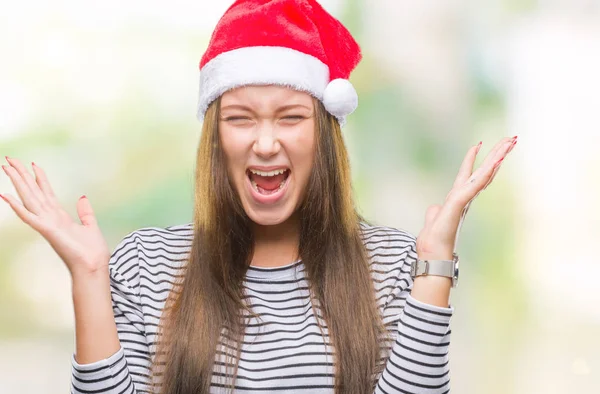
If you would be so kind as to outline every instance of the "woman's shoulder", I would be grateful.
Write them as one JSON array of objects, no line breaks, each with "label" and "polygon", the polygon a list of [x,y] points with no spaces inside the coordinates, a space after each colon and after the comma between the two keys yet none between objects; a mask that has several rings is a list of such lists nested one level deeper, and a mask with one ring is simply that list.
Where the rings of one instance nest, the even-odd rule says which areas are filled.
[{"label": "woman's shoulder", "polygon": [[416,237],[411,233],[405,229],[373,224],[364,221],[360,222],[361,234],[364,243],[371,249],[378,247],[403,247],[416,245]]},{"label": "woman's shoulder", "polygon": [[372,269],[378,269],[384,271],[395,269],[399,269],[403,266],[410,263],[410,259],[416,255],[416,237],[411,233],[405,229],[371,224],[365,222],[361,222],[361,235]]},{"label": "woman's shoulder", "polygon": [[162,227],[153,226],[139,228],[126,234],[113,250],[109,263],[110,269],[128,281],[137,282],[137,277],[144,272],[156,272],[173,273],[179,269],[186,260],[190,252],[193,239],[193,222]]},{"label": "woman's shoulder", "polygon": [[193,238],[193,223],[187,223],[183,224],[179,224],[166,227],[145,227],[135,230],[127,236],[133,236],[137,240],[139,247],[152,249],[158,246],[162,246],[166,249],[177,249],[181,247],[189,247]]}]

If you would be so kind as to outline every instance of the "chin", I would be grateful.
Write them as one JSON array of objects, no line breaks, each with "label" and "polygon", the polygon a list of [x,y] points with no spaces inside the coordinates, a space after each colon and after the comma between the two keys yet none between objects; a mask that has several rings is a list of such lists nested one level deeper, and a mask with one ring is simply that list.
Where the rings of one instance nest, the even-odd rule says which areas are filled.
[{"label": "chin", "polygon": [[276,212],[267,212],[263,213],[251,212],[245,212],[252,221],[260,226],[275,226],[284,222],[289,219],[293,215],[289,214]]},{"label": "chin", "polygon": [[287,221],[293,214],[294,210],[287,207],[272,207],[260,209],[254,209],[250,207],[245,207],[245,211],[248,216],[255,224],[263,226],[273,226],[281,224]]}]

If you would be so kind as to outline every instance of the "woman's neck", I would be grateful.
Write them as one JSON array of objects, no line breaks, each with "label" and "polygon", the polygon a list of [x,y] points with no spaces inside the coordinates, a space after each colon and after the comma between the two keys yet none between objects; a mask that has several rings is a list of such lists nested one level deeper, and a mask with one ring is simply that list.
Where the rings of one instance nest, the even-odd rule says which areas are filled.
[{"label": "woman's neck", "polygon": [[299,259],[298,253],[299,237],[299,221],[295,214],[286,221],[277,225],[266,226],[258,225],[254,225],[254,252],[251,265],[259,267],[275,267],[287,265]]}]

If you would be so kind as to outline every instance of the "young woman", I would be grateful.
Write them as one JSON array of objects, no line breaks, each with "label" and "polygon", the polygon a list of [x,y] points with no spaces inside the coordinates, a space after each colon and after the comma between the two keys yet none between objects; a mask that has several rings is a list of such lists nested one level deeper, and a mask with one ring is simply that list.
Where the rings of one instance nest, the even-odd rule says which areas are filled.
[{"label": "young woman", "polygon": [[47,239],[71,272],[76,325],[76,350],[72,358],[72,393],[149,393],[178,394],[234,392],[389,393],[447,393],[450,389],[448,354],[452,308],[448,303],[450,290],[457,280],[456,236],[470,202],[492,181],[503,159],[515,145],[516,138],[500,140],[476,171],[472,168],[481,143],[469,149],[444,205],[432,205],[425,214],[425,226],[416,238],[403,230],[370,225],[357,214],[351,195],[349,163],[340,128],[356,106],[357,96],[347,78],[362,56],[351,34],[314,0],[239,0],[222,16],[200,65],[201,77],[198,117],[204,123],[197,156],[194,215],[193,222],[164,228],[149,227],[133,231],[122,240],[111,255],[88,200],[83,196],[76,205],[80,223],[73,221],[60,206],[42,168],[33,165],[34,176],[16,159],[7,157],[8,166],[3,166],[22,202],[9,195],[2,196],[20,218]]}]

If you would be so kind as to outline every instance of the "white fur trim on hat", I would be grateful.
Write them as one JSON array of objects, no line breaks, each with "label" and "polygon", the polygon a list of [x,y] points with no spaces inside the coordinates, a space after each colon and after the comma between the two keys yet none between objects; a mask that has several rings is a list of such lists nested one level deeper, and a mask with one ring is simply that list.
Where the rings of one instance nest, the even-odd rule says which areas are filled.
[{"label": "white fur trim on hat", "polygon": [[[200,71],[199,95],[197,110],[197,119],[202,122],[206,111],[211,103],[225,92],[234,88],[247,85],[281,85],[309,93],[323,102],[327,110],[335,116],[342,126],[345,122],[345,116],[354,110],[357,104],[356,93],[349,82],[345,80],[336,80],[329,84],[329,68],[318,59],[310,55],[285,47],[263,46],[241,48],[223,53],[210,60]],[[352,108],[350,112],[344,114],[344,110]],[[345,85],[335,81],[346,81]]]}]

